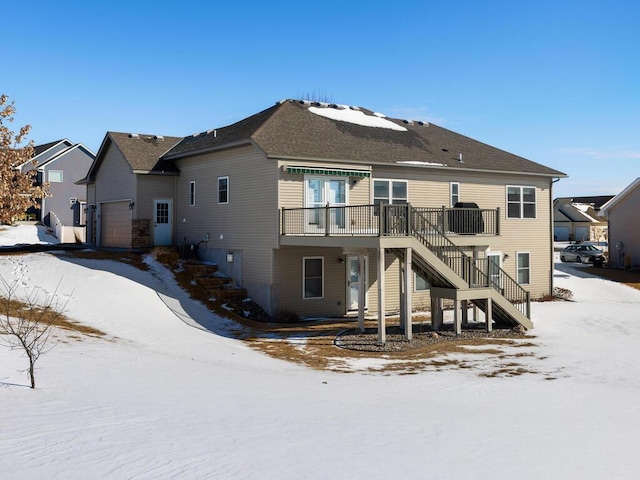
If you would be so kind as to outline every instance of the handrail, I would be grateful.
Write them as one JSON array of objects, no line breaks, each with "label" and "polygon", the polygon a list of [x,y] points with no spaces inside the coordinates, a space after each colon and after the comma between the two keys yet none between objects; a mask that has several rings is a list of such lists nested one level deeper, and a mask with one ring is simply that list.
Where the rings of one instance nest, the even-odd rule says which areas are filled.
[{"label": "handrail", "polygon": [[[530,302],[529,293],[492,259],[479,259],[475,261],[461,250],[418,209],[406,204],[406,217],[410,220],[411,234],[420,241],[442,261],[446,264],[471,287],[491,287],[499,293],[524,315],[530,318]],[[479,264],[485,267],[480,269]]]}]

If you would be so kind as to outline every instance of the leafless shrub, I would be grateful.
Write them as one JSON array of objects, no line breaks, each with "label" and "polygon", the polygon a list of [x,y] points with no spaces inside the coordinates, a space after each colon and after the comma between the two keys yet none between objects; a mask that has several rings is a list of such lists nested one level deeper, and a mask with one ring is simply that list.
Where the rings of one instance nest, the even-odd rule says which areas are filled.
[{"label": "leafless shrub", "polygon": [[2,311],[0,318],[0,343],[11,349],[22,350],[29,360],[28,372],[31,388],[35,388],[35,365],[40,356],[51,350],[55,345],[49,344],[53,324],[62,316],[68,302],[60,304],[58,296],[58,286],[53,293],[48,295],[40,289],[36,288],[26,291],[26,301],[19,301],[16,294],[19,284],[18,280],[9,283],[0,275],[0,307]]}]

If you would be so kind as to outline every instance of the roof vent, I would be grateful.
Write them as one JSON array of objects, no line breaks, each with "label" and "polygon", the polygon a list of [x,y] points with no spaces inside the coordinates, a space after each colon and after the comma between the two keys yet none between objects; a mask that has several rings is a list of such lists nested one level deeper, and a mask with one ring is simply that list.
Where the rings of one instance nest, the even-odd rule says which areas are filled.
[{"label": "roof vent", "polygon": [[463,155],[461,152],[459,155],[459,159],[458,159],[460,163],[464,163],[463,156]]},{"label": "roof vent", "polygon": [[165,140],[164,139],[164,137],[160,135],[156,135],[155,134],[154,139],[161,141]]},{"label": "roof vent", "polygon": [[134,138],[135,139],[139,138],[139,134],[135,133],[130,133],[129,136],[130,138]]},{"label": "roof vent", "polygon": [[200,135],[200,132],[197,132],[193,134],[192,137],[196,137]]},{"label": "roof vent", "polygon": [[351,106],[349,107],[351,110],[358,111],[361,109],[357,106]]},{"label": "roof vent", "polygon": [[428,125],[429,124],[422,121],[418,121],[418,123],[417,121],[418,125],[422,126],[426,125],[427,127]]},{"label": "roof vent", "polygon": [[413,121],[409,120],[405,120],[407,119],[403,120],[403,123],[410,125],[413,125],[414,123]]}]

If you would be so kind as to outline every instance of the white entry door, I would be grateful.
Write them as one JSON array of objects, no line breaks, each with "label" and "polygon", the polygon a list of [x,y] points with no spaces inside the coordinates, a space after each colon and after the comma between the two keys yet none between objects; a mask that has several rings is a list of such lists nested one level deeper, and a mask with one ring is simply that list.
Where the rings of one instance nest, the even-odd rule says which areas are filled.
[{"label": "white entry door", "polygon": [[172,244],[172,199],[154,199],[154,224],[153,233],[154,245],[159,246]]},{"label": "white entry door", "polygon": [[501,253],[487,253],[487,273],[489,285],[498,289],[502,289],[502,280],[500,274],[501,263],[502,255]]},{"label": "white entry door", "polygon": [[[359,279],[360,275],[359,274],[360,270],[359,265],[358,256],[347,256],[347,300],[348,310],[358,310],[359,306],[359,288],[360,284]],[[366,307],[367,278],[368,272],[368,257],[364,256],[363,258],[364,264],[365,277],[363,280],[363,286],[365,294],[365,309]]]},{"label": "white entry door", "polygon": [[[306,177],[305,186],[305,207],[309,209],[306,213],[306,227],[305,231],[311,233],[324,233],[327,227],[332,231],[343,229],[345,228],[346,221],[344,208],[339,208],[347,205],[347,181],[343,178],[319,177]],[[330,226],[326,225],[324,208],[328,205],[332,207],[329,220]]]}]

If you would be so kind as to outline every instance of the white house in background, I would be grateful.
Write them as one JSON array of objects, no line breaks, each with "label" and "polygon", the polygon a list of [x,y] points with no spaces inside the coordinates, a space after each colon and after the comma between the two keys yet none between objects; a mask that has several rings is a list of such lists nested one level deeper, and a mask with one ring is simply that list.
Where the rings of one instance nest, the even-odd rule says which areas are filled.
[{"label": "white house in background", "polygon": [[607,196],[565,197],[559,197],[555,199],[553,203],[554,223],[554,240],[559,241],[584,241],[603,242],[607,241],[607,222],[597,215],[603,204],[613,198],[613,194]]},{"label": "white house in background", "polygon": [[611,266],[627,268],[640,265],[640,177],[638,177],[620,193],[604,204],[599,213],[603,217],[607,219],[609,236],[609,262]]}]

